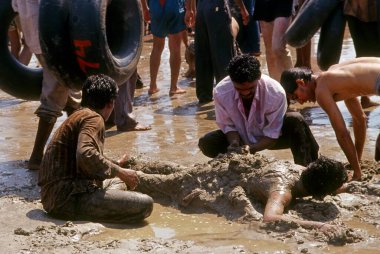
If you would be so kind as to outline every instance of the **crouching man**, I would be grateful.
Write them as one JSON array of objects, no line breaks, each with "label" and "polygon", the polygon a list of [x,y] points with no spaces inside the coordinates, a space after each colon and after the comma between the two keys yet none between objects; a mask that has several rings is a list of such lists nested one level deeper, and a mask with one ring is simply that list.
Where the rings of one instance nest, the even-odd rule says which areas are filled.
[{"label": "crouching man", "polygon": [[116,223],[129,223],[141,221],[152,213],[153,205],[153,199],[147,195],[130,191],[126,191],[127,187],[131,190],[135,189],[139,182],[138,176],[134,170],[119,167],[125,162],[126,155],[116,163],[108,159],[103,154],[103,150],[105,138],[105,122],[109,117],[114,107],[114,103],[119,89],[114,81],[106,75],[95,75],[90,77],[85,81],[82,91],[82,96],[81,108],[68,117],[57,130],[47,148],[43,158],[39,175],[39,186],[41,186],[41,199],[44,209],[53,217],[68,220],[85,220]]},{"label": "crouching man", "polygon": [[317,159],[319,147],[310,129],[300,113],[294,112],[287,112],[287,103],[285,91],[277,81],[261,73],[260,66],[260,62],[254,56],[246,55],[240,55],[235,57],[231,60],[227,69],[229,76],[220,81],[214,89],[215,110],[216,120],[219,130],[212,131],[199,139],[199,147],[203,154],[209,157],[215,157],[220,153],[224,153],[234,151],[249,150],[251,154],[267,149],[281,149],[290,148],[296,164],[305,166]]}]

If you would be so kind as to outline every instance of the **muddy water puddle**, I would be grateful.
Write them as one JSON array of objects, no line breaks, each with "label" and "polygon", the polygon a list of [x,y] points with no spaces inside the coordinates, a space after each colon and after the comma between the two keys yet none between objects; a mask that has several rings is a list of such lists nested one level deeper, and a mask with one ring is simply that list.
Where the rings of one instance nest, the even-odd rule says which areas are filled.
[{"label": "muddy water puddle", "polygon": [[[173,161],[185,165],[209,161],[197,148],[198,138],[208,132],[216,129],[215,116],[212,103],[201,106],[197,104],[195,93],[194,81],[184,79],[180,79],[180,86],[187,90],[186,94],[169,97],[170,70],[169,63],[169,52],[166,46],[162,56],[160,70],[158,76],[158,86],[162,91],[152,96],[148,96],[147,92],[149,83],[149,57],[152,46],[152,42],[146,41],[144,47],[138,70],[145,84],[144,88],[136,90],[134,113],[138,121],[143,124],[152,126],[152,130],[143,132],[132,132],[122,133],[113,128],[107,131],[105,153],[111,157],[117,157],[127,152],[133,155],[137,154],[157,160]],[[259,226],[254,224],[250,225],[229,222],[222,218],[207,214],[185,214],[173,208],[155,204],[154,212],[145,225],[119,228],[107,227],[103,233],[91,238],[99,239],[160,238],[172,238],[184,240],[191,240],[207,246],[241,245],[251,252],[261,251],[285,253],[302,249],[305,245],[294,243],[282,243],[268,237],[259,236],[255,233]],[[0,185],[2,190],[7,189],[6,194],[24,195],[23,192],[30,192],[31,185],[30,179],[36,181],[36,173],[32,173],[24,169],[25,165],[24,161],[28,159],[33,145],[38,119],[33,113],[38,106],[39,102],[27,102],[13,98],[0,91],[0,174],[1,178]],[[311,105],[301,111],[307,120],[321,148],[320,153],[345,161],[345,157],[338,144],[326,114],[318,107]],[[373,159],[374,145],[380,126],[380,107],[365,111],[368,116],[367,139],[364,152],[363,159]],[[336,253],[351,253],[356,250],[362,253],[373,253],[374,247],[370,238],[366,243],[367,247],[363,245],[344,247],[336,247],[330,246],[324,247],[323,252]],[[352,42],[351,38],[345,37],[341,60],[350,59],[354,57]],[[346,222],[353,227],[364,228],[378,236],[377,228],[355,218]],[[264,151],[263,154],[280,159],[292,159],[291,153],[287,150],[279,151]],[[348,126],[351,126],[351,118],[343,103],[338,103]],[[261,55],[260,60],[266,73],[265,55]],[[187,70],[186,63],[182,63],[181,74]],[[57,120],[56,127],[64,120],[65,115]],[[379,97],[372,97],[376,101],[380,101]],[[308,249],[316,246],[306,245]],[[315,67],[315,57],[312,61]],[[13,190],[11,186],[18,186]],[[313,45],[313,51],[317,48]],[[319,37],[315,36],[314,41]]]}]

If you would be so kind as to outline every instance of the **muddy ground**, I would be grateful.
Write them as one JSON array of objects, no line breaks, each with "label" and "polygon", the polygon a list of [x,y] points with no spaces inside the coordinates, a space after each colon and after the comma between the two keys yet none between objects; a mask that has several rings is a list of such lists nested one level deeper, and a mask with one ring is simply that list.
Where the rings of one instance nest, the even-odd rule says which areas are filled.
[{"label": "muddy ground", "polygon": [[[287,212],[296,217],[325,221],[337,225],[341,233],[333,235],[326,235],[318,231],[304,229],[292,224],[277,223],[265,225],[258,220],[239,220],[238,209],[234,212],[236,216],[226,216],[230,211],[226,209],[192,209],[191,203],[185,207],[177,201],[157,197],[153,213],[144,223],[137,225],[123,225],[92,223],[81,221],[70,222],[51,219],[44,213],[39,198],[39,189],[36,185],[38,173],[26,169],[26,161],[29,157],[33,144],[38,119],[32,114],[40,103],[23,101],[12,97],[0,91],[0,245],[3,253],[264,253],[379,253],[378,248],[380,244],[379,165],[372,160],[374,143],[380,128],[380,108],[372,108],[366,111],[368,115],[368,131],[363,160],[364,181],[352,185],[349,193],[326,197],[323,202],[307,198],[300,200]],[[152,130],[144,132],[134,132],[122,133],[113,128],[107,131],[105,152],[108,156],[116,158],[126,152],[138,157],[148,159],[153,163],[169,161],[187,168],[203,168],[218,164],[220,169],[228,160],[221,163],[213,161],[202,155],[197,146],[198,137],[216,128],[212,102],[199,107],[195,95],[194,81],[182,79],[179,84],[186,89],[187,94],[168,97],[170,73],[168,61],[168,52],[167,47],[164,52],[158,79],[159,93],[148,97],[147,87],[137,90],[134,111],[138,120],[143,124],[151,124]],[[319,108],[306,105],[306,107],[297,107],[309,122],[313,133],[320,145],[322,154],[347,162],[337,143],[333,132],[326,116]],[[152,45],[148,38],[145,43],[142,57],[139,64],[139,72],[146,84],[149,84],[149,55]],[[285,149],[281,151],[265,151],[261,153],[263,161],[277,159],[291,160],[291,153]],[[346,37],[342,58],[352,58],[352,41]],[[340,105],[349,127],[351,121],[346,109]],[[252,199],[252,203],[257,212],[262,213],[262,206]],[[265,55],[260,58],[265,72]],[[186,64],[183,62],[181,73],[186,72]],[[253,159],[247,158],[241,167]],[[64,115],[58,121],[57,125],[65,119]]]}]

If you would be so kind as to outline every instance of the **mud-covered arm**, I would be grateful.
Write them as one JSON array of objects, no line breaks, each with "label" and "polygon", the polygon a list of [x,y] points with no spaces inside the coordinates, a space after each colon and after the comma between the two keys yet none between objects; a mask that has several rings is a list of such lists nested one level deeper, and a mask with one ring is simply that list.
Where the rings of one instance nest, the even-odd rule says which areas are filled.
[{"label": "mud-covered arm", "polygon": [[339,144],[346,156],[354,172],[353,180],[361,180],[361,170],[359,162],[358,154],[349,132],[347,128],[342,115],[339,109],[330,92],[325,87],[324,90],[320,91],[317,96],[317,101],[320,106],[327,114],[336,135],[337,140]]},{"label": "mud-covered arm", "polygon": [[265,208],[263,220],[265,222],[283,221],[290,222],[294,222],[305,228],[314,228],[324,230],[328,230],[332,226],[322,222],[302,220],[294,218],[288,215],[283,214],[284,210],[290,203],[292,197],[290,191],[282,194],[279,192],[272,192],[267,201]]}]

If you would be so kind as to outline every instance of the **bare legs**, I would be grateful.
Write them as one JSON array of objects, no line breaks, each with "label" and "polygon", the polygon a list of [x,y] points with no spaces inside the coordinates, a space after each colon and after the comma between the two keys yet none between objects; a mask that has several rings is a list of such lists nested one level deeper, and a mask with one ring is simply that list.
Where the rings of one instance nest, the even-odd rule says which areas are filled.
[{"label": "bare legs", "polygon": [[[183,37],[183,31],[176,34],[169,35],[169,45],[170,57],[169,61],[171,70],[171,81],[169,95],[180,94],[185,93],[186,91],[178,87],[177,83],[179,75],[180,70],[181,58],[181,44]],[[147,93],[152,94],[157,93],[159,90],[157,86],[157,79],[158,71],[160,64],[161,60],[161,56],[165,45],[165,38],[153,36],[153,47],[152,52],[150,58],[150,78],[151,76],[150,87]]]},{"label": "bare legs", "polygon": [[289,50],[286,47],[286,42],[284,36],[285,32],[288,27],[290,23],[291,19],[290,17],[278,17],[272,22],[268,22],[260,21],[261,28],[266,50],[266,57],[268,68],[269,75],[276,80],[280,80],[281,73],[286,69],[292,68],[292,63]]}]

